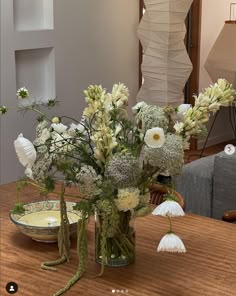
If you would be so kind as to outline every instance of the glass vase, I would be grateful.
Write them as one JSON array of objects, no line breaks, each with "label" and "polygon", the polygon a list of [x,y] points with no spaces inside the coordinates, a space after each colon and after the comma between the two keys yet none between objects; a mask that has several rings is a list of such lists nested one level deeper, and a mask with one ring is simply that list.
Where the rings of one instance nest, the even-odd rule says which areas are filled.
[{"label": "glass vase", "polygon": [[103,260],[104,265],[112,267],[118,267],[125,266],[135,261],[135,237],[134,220],[131,216],[130,211],[125,212],[119,212],[118,215],[117,227],[113,233],[109,233],[109,228],[106,237],[102,242],[102,233],[104,225],[104,218],[96,213],[95,215],[95,252],[96,262],[101,264]]}]

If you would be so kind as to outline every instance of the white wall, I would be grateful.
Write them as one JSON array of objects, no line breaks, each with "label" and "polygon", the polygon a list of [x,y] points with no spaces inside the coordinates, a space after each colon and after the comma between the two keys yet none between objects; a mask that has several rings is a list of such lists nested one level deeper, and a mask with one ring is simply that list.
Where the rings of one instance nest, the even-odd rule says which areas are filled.
[{"label": "white wall", "polygon": [[[52,66],[55,58],[55,91],[57,99],[61,101],[57,114],[66,114],[80,118],[84,106],[83,91],[90,84],[100,84],[109,89],[116,82],[123,82],[129,87],[131,95],[131,106],[138,91],[138,39],[136,35],[139,12],[139,0],[80,0],[55,0],[53,9],[54,27],[50,20],[48,27],[48,21],[43,23],[44,27],[40,29],[40,23],[38,19],[33,32],[23,32],[24,25],[18,18],[16,23],[21,25],[17,31],[14,25],[13,0],[1,0],[1,89],[0,104],[8,106],[16,106],[17,102],[15,96],[18,81],[33,79],[27,63],[28,58],[21,60],[18,65],[27,64],[25,75],[24,70],[20,69],[21,78],[17,78],[15,63],[15,49],[29,49],[50,48],[54,51],[49,50],[50,54],[44,54],[45,70],[47,66],[47,57],[52,56],[48,62]],[[14,111],[10,111],[7,115],[0,118],[0,184],[15,180],[23,174],[23,169],[16,158],[13,143],[19,133],[23,132],[25,137],[34,140],[34,116],[27,114],[23,117]],[[54,83],[52,78],[51,87],[46,90],[42,86],[42,96],[46,93],[53,93]],[[25,5],[31,0],[16,0]],[[19,57],[24,57],[27,52],[23,52]],[[32,88],[37,85],[31,81]],[[29,86],[26,80],[23,85]],[[38,56],[33,53],[31,57]]]},{"label": "white wall", "polygon": [[[201,90],[213,83],[204,66],[205,62],[209,53],[219,34],[223,27],[225,21],[229,19],[230,10],[230,6],[231,0],[202,0],[202,11],[201,34],[200,59],[199,86],[199,91],[203,91]],[[218,117],[215,123],[212,133],[208,142],[208,146],[214,144],[232,139],[233,135],[229,120],[228,112],[228,108],[223,108],[220,112]],[[200,148],[203,142],[204,141],[200,140],[199,144]],[[236,36],[232,36],[232,38],[236,38]]]}]

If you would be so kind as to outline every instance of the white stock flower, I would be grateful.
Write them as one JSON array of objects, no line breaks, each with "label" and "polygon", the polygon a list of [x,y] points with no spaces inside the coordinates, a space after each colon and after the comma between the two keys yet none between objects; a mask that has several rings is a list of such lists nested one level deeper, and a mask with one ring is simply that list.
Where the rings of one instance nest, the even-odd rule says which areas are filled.
[{"label": "white stock flower", "polygon": [[33,165],[36,159],[36,151],[33,144],[27,139],[23,137],[23,134],[20,134],[14,142],[14,145],[16,153],[20,162],[23,166],[31,168]]},{"label": "white stock flower", "polygon": [[145,106],[147,106],[147,105],[144,101],[140,101],[142,102],[138,102],[134,107],[133,105],[132,110],[133,114],[137,115],[136,114]]},{"label": "white stock flower", "polygon": [[129,91],[127,87],[122,83],[118,83],[120,84],[114,84],[113,88],[112,89],[111,97],[113,104],[115,104],[117,108],[121,108],[124,104],[128,102],[129,95]]},{"label": "white stock flower", "polygon": [[186,249],[182,241],[178,236],[173,233],[168,233],[162,238],[158,246],[157,251],[158,252],[164,251],[167,252],[174,252],[185,253],[186,251]]},{"label": "white stock flower", "polygon": [[163,129],[158,127],[154,127],[154,128],[147,130],[145,135],[144,140],[148,147],[155,148],[159,148],[163,146],[165,142],[165,137]]},{"label": "white stock flower", "polygon": [[152,213],[154,215],[168,216],[171,217],[184,216],[185,214],[181,206],[175,201],[170,200],[166,200],[156,207]]},{"label": "white stock flower", "polygon": [[176,124],[175,122],[174,128],[177,134],[180,134],[182,131],[184,127],[184,123],[182,122],[177,122]]},{"label": "white stock flower", "polygon": [[119,124],[117,126],[116,124],[115,132],[115,136],[117,136],[120,132],[122,130],[122,126],[123,125]]},{"label": "white stock flower", "polygon": [[67,126],[66,126],[61,123],[54,123],[52,124],[51,125],[51,126],[54,130],[55,131],[60,134],[64,133],[67,129]]}]

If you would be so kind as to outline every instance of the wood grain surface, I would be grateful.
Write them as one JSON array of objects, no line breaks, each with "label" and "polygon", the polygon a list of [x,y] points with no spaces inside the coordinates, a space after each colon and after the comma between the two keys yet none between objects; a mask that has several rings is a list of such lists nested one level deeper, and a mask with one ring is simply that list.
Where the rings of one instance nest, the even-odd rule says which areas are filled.
[{"label": "wood grain surface", "polygon": [[[168,222],[166,218],[150,216],[137,219],[136,224],[136,262],[130,266],[119,268],[106,268],[103,276],[95,279],[90,278],[100,272],[100,266],[94,262],[94,225],[92,219],[89,225],[88,233],[89,247],[89,259],[87,271],[84,277],[67,292],[64,296],[90,296],[113,295],[142,296],[231,296],[236,295],[236,225],[211,219],[188,214],[184,217],[173,219],[173,227],[184,242],[187,250],[186,254],[157,253],[156,249],[159,241],[168,228]],[[20,233],[14,224],[9,220],[9,213],[15,202],[15,183],[0,186],[1,251],[0,288],[0,296],[8,295],[5,288],[7,282],[12,281],[18,283],[19,289],[15,295],[24,296],[34,296],[38,295],[51,296],[58,290],[64,286],[76,270],[77,263],[76,248],[76,240],[72,239],[72,256],[70,262],[60,266],[56,272],[43,270],[39,267],[42,261],[54,260],[58,255],[57,244],[47,244],[34,241]],[[27,202],[41,199],[33,189],[29,188],[25,191],[23,200]]]}]

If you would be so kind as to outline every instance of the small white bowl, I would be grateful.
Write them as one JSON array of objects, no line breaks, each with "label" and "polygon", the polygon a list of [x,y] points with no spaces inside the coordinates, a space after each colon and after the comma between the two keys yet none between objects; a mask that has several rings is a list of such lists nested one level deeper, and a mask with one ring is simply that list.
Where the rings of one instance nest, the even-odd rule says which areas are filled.
[{"label": "small white bowl", "polygon": [[[15,214],[12,212],[10,212],[10,218],[13,223],[18,227],[23,234],[30,237],[34,240],[42,242],[56,242],[59,228],[60,224],[60,201],[56,200],[45,200],[47,201],[42,201],[30,203],[24,205],[25,211],[23,214]],[[73,210],[73,206],[77,203],[71,202],[66,202],[67,209],[67,213],[70,225],[69,224],[70,235],[76,233],[77,229],[77,223],[81,216],[79,211]]]}]

